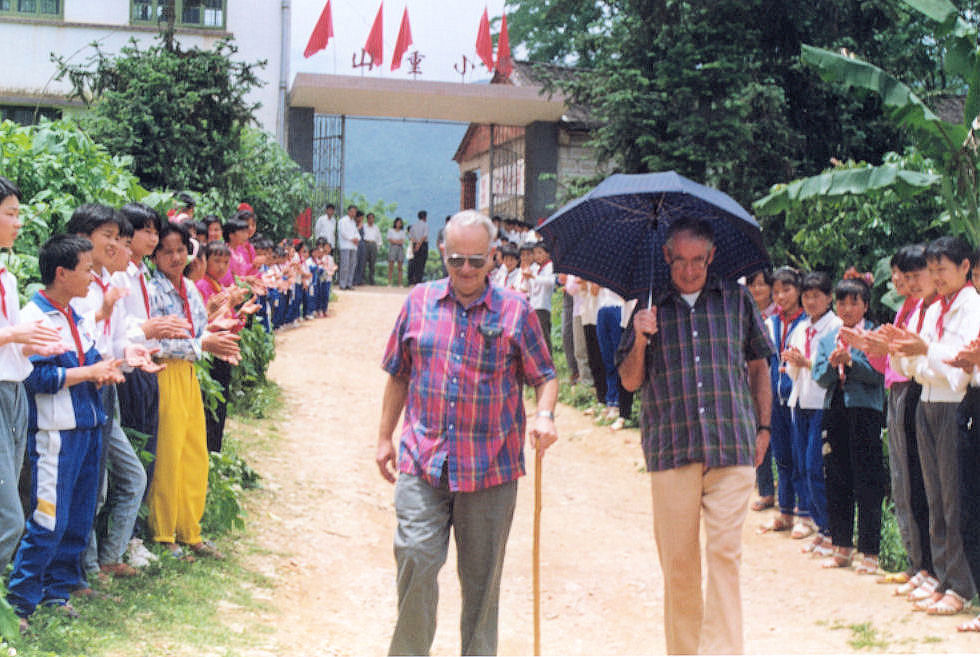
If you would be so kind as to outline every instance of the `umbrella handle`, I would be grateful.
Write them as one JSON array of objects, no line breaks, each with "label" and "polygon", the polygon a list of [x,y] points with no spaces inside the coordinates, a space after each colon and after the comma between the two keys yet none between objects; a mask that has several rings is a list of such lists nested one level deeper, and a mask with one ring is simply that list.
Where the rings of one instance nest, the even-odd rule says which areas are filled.
[{"label": "umbrella handle", "polygon": [[541,655],[540,640],[540,526],[542,499],[542,488],[541,479],[543,455],[543,450],[539,448],[536,450],[535,467],[535,484],[533,530],[532,570],[533,596],[534,656]]}]

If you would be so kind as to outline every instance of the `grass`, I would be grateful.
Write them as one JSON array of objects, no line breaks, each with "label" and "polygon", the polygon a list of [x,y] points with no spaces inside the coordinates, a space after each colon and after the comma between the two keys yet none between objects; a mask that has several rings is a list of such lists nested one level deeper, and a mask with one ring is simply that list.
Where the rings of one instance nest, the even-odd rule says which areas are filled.
[{"label": "grass", "polygon": [[[870,622],[849,624],[838,620],[833,622],[829,627],[830,630],[848,630],[852,633],[848,641],[848,645],[855,650],[878,651],[883,652],[887,650],[891,642],[877,630]],[[821,621],[816,623],[820,625]]]},{"label": "grass", "polygon": [[[220,655],[232,657],[256,649],[275,650],[262,644],[276,628],[256,623],[255,618],[271,610],[268,602],[274,581],[245,567],[249,557],[262,556],[263,550],[251,542],[246,530],[225,533],[217,542],[227,558],[223,561],[201,558],[191,564],[164,557],[145,569],[139,577],[92,584],[103,597],[71,601],[80,613],[79,619],[68,619],[55,609],[40,609],[32,616],[30,633],[9,639],[7,646],[0,645],[0,657],[7,657],[9,647],[15,649],[18,657],[118,655]],[[268,400],[263,405],[264,420],[249,418],[229,418],[225,441],[230,454],[243,454],[246,443],[249,450],[268,451],[278,435],[278,426],[282,420],[282,398],[276,386],[267,387]]]}]

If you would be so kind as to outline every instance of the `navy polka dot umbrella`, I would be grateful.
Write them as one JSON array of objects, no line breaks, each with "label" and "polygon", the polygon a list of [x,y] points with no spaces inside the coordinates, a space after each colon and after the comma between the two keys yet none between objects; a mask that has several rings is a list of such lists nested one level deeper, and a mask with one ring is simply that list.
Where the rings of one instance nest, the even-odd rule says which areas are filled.
[{"label": "navy polka dot umbrella", "polygon": [[709,220],[714,228],[716,252],[710,271],[724,278],[733,279],[757,271],[770,264],[758,224],[737,202],[722,192],[691,181],[674,172],[612,175],[583,197],[567,204],[536,229],[550,247],[555,271],[572,274],[607,287],[627,299],[636,298],[644,301],[667,289],[670,284],[670,272],[662,251],[667,229],[671,222],[683,216],[692,216]]}]

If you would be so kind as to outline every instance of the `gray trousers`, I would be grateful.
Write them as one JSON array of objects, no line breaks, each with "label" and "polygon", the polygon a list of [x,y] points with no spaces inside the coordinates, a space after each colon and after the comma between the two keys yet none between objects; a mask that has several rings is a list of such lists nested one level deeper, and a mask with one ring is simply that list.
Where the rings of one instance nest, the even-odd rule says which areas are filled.
[{"label": "gray trousers", "polygon": [[365,240],[365,261],[364,282],[368,285],[375,285],[375,271],[378,253],[378,243]]},{"label": "gray trousers", "polygon": [[18,490],[19,481],[27,440],[28,404],[24,388],[21,382],[0,381],[0,571],[3,570],[13,555],[24,529],[25,519]]},{"label": "gray trousers", "polygon": [[86,573],[98,570],[100,564],[112,564],[120,562],[131,538],[147,484],[146,472],[130,441],[121,428],[118,399],[112,386],[112,405],[106,409],[111,418],[103,432],[102,446],[102,456],[105,466],[101,476],[98,509],[102,508],[107,502],[110,506],[107,529],[104,536],[100,534],[97,539],[95,525],[89,537],[89,543],[83,558],[83,563]]},{"label": "gray trousers", "polygon": [[395,490],[395,504],[398,523],[394,543],[397,568],[398,618],[389,649],[389,655],[428,655],[435,633],[438,596],[437,576],[447,557],[450,527],[455,536],[462,603],[460,626],[462,655],[495,655],[497,648],[497,628],[500,582],[505,549],[516,503],[517,481],[470,493],[451,492],[446,488],[434,488],[418,477],[400,473]]},{"label": "gray trousers", "polygon": [[965,555],[960,528],[960,496],[959,469],[957,449],[959,433],[956,421],[958,403],[920,402],[916,414],[917,440],[925,488],[929,506],[929,517],[932,557],[935,574],[940,583],[940,590],[951,589],[968,600],[972,598],[976,591]]},{"label": "gray trousers", "polygon": [[340,249],[339,254],[339,259],[338,284],[341,289],[350,289],[353,284],[355,270],[357,262],[356,253],[356,249]]}]

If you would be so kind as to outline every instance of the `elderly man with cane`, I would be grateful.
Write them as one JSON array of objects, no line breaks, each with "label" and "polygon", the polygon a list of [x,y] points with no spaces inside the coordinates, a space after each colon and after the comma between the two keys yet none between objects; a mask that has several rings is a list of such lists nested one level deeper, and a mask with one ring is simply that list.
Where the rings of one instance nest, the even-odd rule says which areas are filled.
[{"label": "elderly man with cane", "polygon": [[[450,276],[415,287],[408,296],[389,339],[382,366],[390,374],[384,393],[376,460],[384,479],[395,483],[395,504],[398,521],[394,545],[397,566],[398,618],[389,649],[390,654],[428,654],[436,629],[437,576],[447,556],[450,526],[455,534],[462,599],[461,654],[496,654],[499,589],[504,553],[516,503],[517,479],[524,474],[523,444],[525,431],[523,383],[535,388],[537,410],[528,433],[533,448],[543,451],[557,439],[553,413],[558,389],[554,368],[537,317],[522,296],[491,284],[493,224],[488,218],[471,210],[454,215],[446,228],[443,256]],[[402,408],[406,412],[397,455],[394,447],[393,434]]]}]

